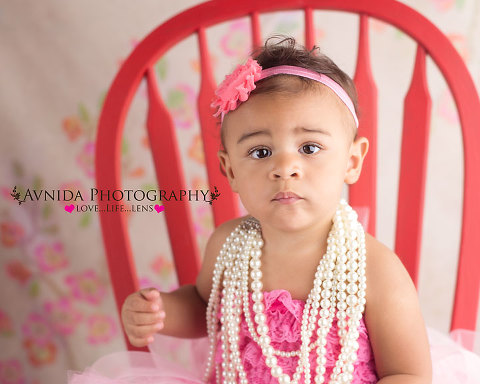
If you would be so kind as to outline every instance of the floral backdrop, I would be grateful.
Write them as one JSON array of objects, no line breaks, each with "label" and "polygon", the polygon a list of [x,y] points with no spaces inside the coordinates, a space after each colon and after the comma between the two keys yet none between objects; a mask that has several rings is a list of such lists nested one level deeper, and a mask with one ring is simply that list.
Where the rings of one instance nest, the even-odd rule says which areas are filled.
[{"label": "floral backdrop", "polygon": [[[125,348],[108,274],[98,217],[96,212],[65,212],[63,201],[42,200],[20,204],[11,196],[14,187],[22,195],[28,190],[72,190],[86,196],[95,185],[94,158],[97,122],[105,95],[119,67],[140,40],[165,20],[200,1],[178,0],[174,3],[149,0],[134,3],[126,0],[111,2],[45,0],[41,3],[33,1],[1,2],[0,23],[1,70],[0,115],[0,195],[0,384],[65,382],[67,369],[82,370],[106,353]],[[427,324],[443,331],[448,331],[458,251],[462,194],[462,147],[456,110],[445,82],[433,63],[428,62],[428,77],[433,103],[424,234],[419,292],[422,308]],[[402,100],[408,87],[416,45],[407,35],[379,21],[371,20],[372,64],[380,96],[379,135],[378,238],[393,248],[398,161],[401,124]],[[156,75],[163,97],[176,123],[188,188],[207,190],[207,186],[196,105],[199,83],[199,62],[195,36],[183,41],[156,63]],[[480,3],[475,0],[410,0],[405,2],[431,20],[448,36],[465,61],[478,88],[480,84]],[[141,284],[171,291],[177,287],[163,215],[154,213],[128,212],[128,226]],[[129,113],[122,143],[122,172],[124,189],[157,189],[145,126],[146,88],[142,82]],[[358,20],[357,16],[335,12],[315,12],[317,44],[352,76],[354,71]],[[207,33],[217,82],[249,53],[249,19],[239,19],[209,29]],[[277,31],[291,35],[303,42],[303,14],[298,11],[261,15],[263,37]],[[198,243],[202,251],[213,228],[210,206],[200,201],[191,203]]]}]

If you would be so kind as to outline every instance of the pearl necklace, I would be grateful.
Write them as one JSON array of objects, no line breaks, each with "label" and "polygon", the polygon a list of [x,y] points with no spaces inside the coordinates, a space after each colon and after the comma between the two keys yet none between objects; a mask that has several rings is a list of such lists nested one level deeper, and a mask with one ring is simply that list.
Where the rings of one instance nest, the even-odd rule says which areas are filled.
[{"label": "pearl necklace", "polygon": [[[261,277],[262,277],[260,256],[263,243],[260,224],[256,218],[245,219],[227,238],[217,258],[213,273],[212,289],[207,308],[207,327],[210,346],[205,377],[206,383],[210,378],[217,342],[218,329],[217,318],[219,304],[221,304],[221,313],[222,371],[218,365],[216,371],[217,382],[247,384],[248,380],[240,358],[240,352],[238,346],[241,317],[243,310],[249,331],[253,339],[260,347],[273,377],[277,378],[280,384],[289,383],[297,383],[304,373],[304,383],[309,384],[311,380],[309,355],[315,349],[317,357],[314,380],[315,384],[324,382],[327,337],[336,313],[341,351],[328,383],[337,384],[351,383],[358,349],[359,326],[365,304],[366,284],[365,268],[366,264],[365,233],[354,211],[343,198],[333,218],[333,223],[327,239],[327,251],[320,261],[316,271],[312,289],[306,301],[303,313],[301,327],[301,345],[298,351],[278,351],[272,347],[264,309]],[[298,364],[292,378],[284,373],[275,355],[285,358],[298,356]],[[254,323],[250,315],[248,283],[250,266],[250,271],[254,318]],[[317,340],[311,344],[310,340],[316,328]],[[223,275],[223,280],[220,300],[220,287]]]}]

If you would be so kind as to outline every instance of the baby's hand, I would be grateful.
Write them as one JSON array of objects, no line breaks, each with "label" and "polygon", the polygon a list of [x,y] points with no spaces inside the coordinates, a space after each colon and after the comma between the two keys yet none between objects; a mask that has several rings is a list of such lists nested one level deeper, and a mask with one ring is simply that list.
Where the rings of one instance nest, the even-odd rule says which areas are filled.
[{"label": "baby's hand", "polygon": [[154,338],[154,334],[161,330],[164,326],[164,322],[165,314],[160,293],[157,289],[151,288],[147,288],[134,293],[127,297],[122,307],[121,317],[124,328],[130,342],[133,346],[142,347],[147,345],[152,342]]}]

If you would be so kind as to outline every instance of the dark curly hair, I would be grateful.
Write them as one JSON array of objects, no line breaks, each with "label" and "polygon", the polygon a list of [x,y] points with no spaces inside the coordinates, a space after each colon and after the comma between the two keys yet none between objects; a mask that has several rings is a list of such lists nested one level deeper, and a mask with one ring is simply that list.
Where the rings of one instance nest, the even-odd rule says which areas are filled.
[{"label": "dark curly hair", "polygon": [[[356,89],[354,83],[350,77],[344,72],[328,57],[320,52],[320,47],[314,46],[312,50],[308,50],[303,46],[297,43],[294,38],[283,35],[274,35],[266,40],[264,46],[258,48],[251,53],[252,58],[256,60],[263,69],[284,65],[296,66],[306,68],[328,76],[340,85],[346,92],[352,101],[358,117],[358,99]],[[298,86],[294,89],[291,82],[284,81],[286,75],[277,75],[261,80],[256,83],[256,87],[250,94],[255,95],[264,93],[287,92],[299,92]],[[311,89],[317,86],[317,82],[308,78],[298,77],[302,81],[300,91]],[[222,147],[225,148],[224,128],[220,130]],[[354,131],[354,140],[357,136],[357,131],[355,126]]]}]

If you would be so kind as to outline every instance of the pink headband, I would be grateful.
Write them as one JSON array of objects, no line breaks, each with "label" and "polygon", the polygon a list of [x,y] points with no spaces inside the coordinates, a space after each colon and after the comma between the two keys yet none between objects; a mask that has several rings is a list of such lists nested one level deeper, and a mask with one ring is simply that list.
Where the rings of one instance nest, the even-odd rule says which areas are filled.
[{"label": "pink headband", "polygon": [[222,123],[225,114],[237,108],[240,103],[246,101],[249,95],[256,87],[255,82],[279,74],[289,74],[311,79],[320,82],[332,90],[342,101],[347,107],[351,113],[358,128],[358,120],[353,103],[348,95],[342,87],[328,76],[316,72],[305,68],[294,66],[285,65],[268,68],[263,70],[256,60],[249,58],[246,64],[237,66],[233,72],[225,77],[224,81],[220,84],[215,92],[216,97],[211,105],[213,107],[219,107],[214,116],[221,116]]}]

